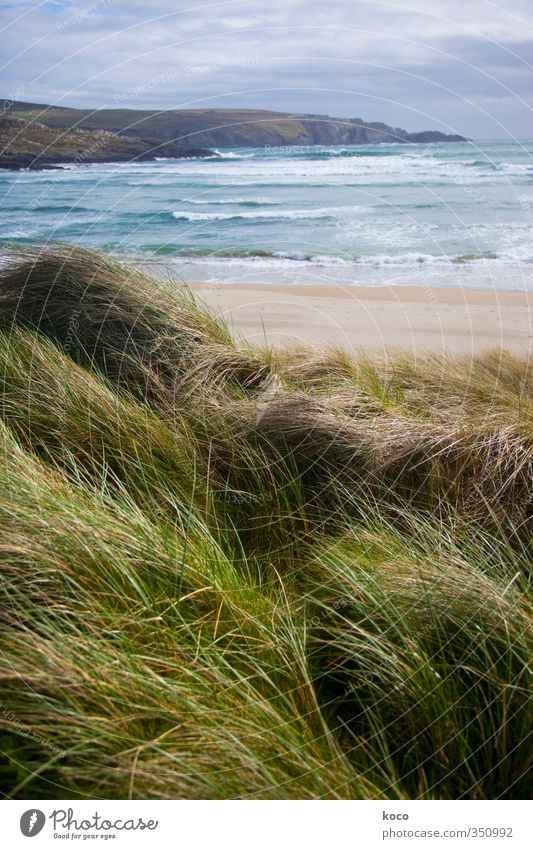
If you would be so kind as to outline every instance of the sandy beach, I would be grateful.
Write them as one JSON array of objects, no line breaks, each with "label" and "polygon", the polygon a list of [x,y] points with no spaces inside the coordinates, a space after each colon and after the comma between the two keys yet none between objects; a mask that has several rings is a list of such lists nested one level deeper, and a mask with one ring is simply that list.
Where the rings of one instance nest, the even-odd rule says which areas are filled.
[{"label": "sandy beach", "polygon": [[503,347],[517,354],[530,353],[533,328],[532,317],[533,293],[507,292],[414,286],[352,287],[333,285],[204,284],[194,283],[189,286],[198,298],[226,320],[234,333],[252,343],[291,346],[298,344],[335,345],[351,350],[363,349],[373,351],[385,348],[401,348],[420,352],[426,350],[462,353],[477,352],[493,347]]}]

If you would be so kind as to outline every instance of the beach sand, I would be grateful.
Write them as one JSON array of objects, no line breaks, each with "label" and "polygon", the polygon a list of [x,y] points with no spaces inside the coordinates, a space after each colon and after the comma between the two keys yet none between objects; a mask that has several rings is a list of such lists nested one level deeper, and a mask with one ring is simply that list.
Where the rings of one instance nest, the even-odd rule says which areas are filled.
[{"label": "beach sand", "polygon": [[283,285],[230,283],[210,284],[192,283],[190,287],[197,297],[225,319],[236,336],[255,344],[269,343],[278,346],[292,346],[296,344],[333,345],[348,349],[373,351],[385,348],[401,348],[417,352],[427,351],[476,352],[495,347],[503,347],[517,354],[528,354],[531,348],[533,329],[533,293],[509,292],[505,293],[485,290],[409,286],[355,287],[336,285]]}]

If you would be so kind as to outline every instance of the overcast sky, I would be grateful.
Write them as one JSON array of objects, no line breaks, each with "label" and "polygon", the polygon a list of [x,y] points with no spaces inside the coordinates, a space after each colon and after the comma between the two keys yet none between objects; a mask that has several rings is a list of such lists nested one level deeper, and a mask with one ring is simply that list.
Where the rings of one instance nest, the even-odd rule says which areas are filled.
[{"label": "overcast sky", "polygon": [[3,88],[0,95],[17,99],[83,107],[181,108],[247,107],[309,112],[384,121],[408,130],[437,129],[479,137],[533,137],[533,0],[387,0],[232,0],[207,3],[182,0],[48,0],[32,3],[0,2]]}]

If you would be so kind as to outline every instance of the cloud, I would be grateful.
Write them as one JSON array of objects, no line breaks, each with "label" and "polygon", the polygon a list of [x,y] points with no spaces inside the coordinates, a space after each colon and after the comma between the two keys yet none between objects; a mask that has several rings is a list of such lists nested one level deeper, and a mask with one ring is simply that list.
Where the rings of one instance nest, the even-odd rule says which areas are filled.
[{"label": "cloud", "polygon": [[473,136],[530,135],[533,100],[532,69],[527,58],[533,56],[533,12],[528,0],[506,0],[505,8],[490,0],[386,0],[333,0],[326,6],[317,0],[226,0],[201,3],[183,0],[86,0],[79,2],[57,0],[34,5],[12,2],[0,7],[7,87],[3,94],[24,90],[23,100],[100,107],[120,104],[133,108],[177,108],[184,105],[263,108],[379,119],[412,130],[436,127]]}]

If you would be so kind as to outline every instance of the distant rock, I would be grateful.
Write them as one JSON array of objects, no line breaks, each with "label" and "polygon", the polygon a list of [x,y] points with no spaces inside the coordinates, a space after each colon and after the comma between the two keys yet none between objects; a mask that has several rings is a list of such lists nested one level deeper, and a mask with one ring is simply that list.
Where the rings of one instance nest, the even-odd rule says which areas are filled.
[{"label": "distant rock", "polygon": [[468,139],[460,135],[447,135],[437,131],[424,131],[420,132],[407,134],[406,140],[411,143],[425,143],[448,142],[461,142],[468,141]]}]

